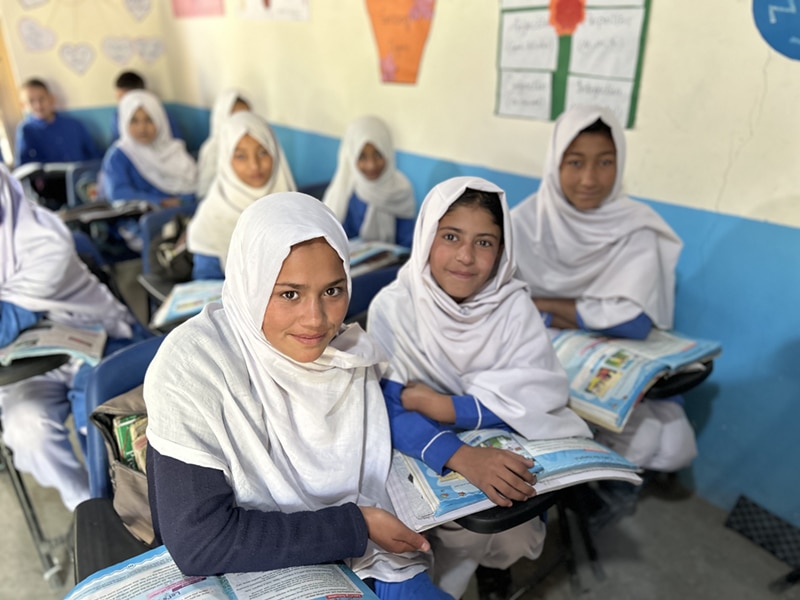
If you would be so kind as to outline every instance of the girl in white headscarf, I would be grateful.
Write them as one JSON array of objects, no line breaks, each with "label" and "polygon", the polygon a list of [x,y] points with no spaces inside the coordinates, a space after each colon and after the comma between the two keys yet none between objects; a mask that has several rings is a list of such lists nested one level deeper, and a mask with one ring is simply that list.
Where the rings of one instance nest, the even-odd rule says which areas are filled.
[{"label": "girl in white headscarf", "polygon": [[[683,242],[653,209],[623,194],[622,182],[626,153],[624,131],[610,110],[598,107],[578,106],[563,113],[555,123],[539,191],[521,203],[512,213],[520,276],[529,285],[533,301],[553,328],[589,329],[614,337],[645,339],[652,326],[667,330],[673,326],[676,266]],[[697,453],[694,433],[679,401],[648,401],[637,407],[622,434],[600,431],[597,438],[639,466],[660,471],[675,471],[688,465]]]},{"label": "girl in white headscarf", "polygon": [[189,224],[187,238],[188,249],[193,253],[193,279],[223,279],[230,239],[241,212],[258,198],[271,193],[296,190],[296,186],[287,162],[269,125],[255,113],[244,111],[230,116],[222,125],[219,135],[219,160],[216,177],[207,196],[202,202]]},{"label": "girl in white headscarf", "polygon": [[[70,233],[55,214],[34,204],[24,197],[21,185],[0,165],[0,261],[2,272],[0,279],[0,346],[7,346],[25,329],[33,326],[43,318],[79,327],[102,326],[111,338],[131,339],[134,319],[127,309],[92,275],[76,253]],[[5,442],[13,450],[15,467],[33,475],[41,485],[55,487],[70,510],[89,497],[88,474],[73,449],[65,422],[71,411],[70,393],[83,361],[73,359],[57,369],[0,388],[0,403]],[[79,420],[76,404],[75,423],[85,433],[85,407]]]},{"label": "girl in white headscarf", "polygon": [[348,238],[359,237],[364,240],[387,242],[409,247],[412,241],[416,205],[410,182],[395,166],[395,153],[390,131],[383,121],[374,116],[364,116],[349,124],[340,146],[337,170],[323,197],[324,203],[331,208],[343,225]]},{"label": "girl in white headscarf", "polygon": [[[501,506],[532,496],[530,464],[512,452],[466,446],[456,437],[457,430],[504,426],[534,440],[591,435],[586,424],[567,407],[567,378],[553,350],[543,324],[522,282],[513,278],[515,267],[508,211],[503,190],[484,179],[458,176],[434,187],[424,201],[416,224],[411,256],[394,282],[377,294],[369,309],[368,329],[390,358],[390,368],[382,385],[389,409],[394,447],[421,459],[437,472],[455,469]],[[538,519],[496,535],[475,534],[451,524],[437,528],[431,534],[437,584],[457,598],[461,596],[478,565],[504,570],[521,557],[536,558],[541,551],[546,530]]]},{"label": "girl in white headscarf", "polygon": [[158,206],[168,207],[194,203],[197,183],[197,171],[195,161],[186,150],[184,142],[172,137],[164,107],[155,95],[145,90],[132,90],[124,95],[119,104],[119,121],[120,139],[111,146],[104,157],[102,168],[102,180],[106,197],[110,200],[146,200]]},{"label": "girl in white headscarf", "polygon": [[223,124],[229,116],[241,111],[251,111],[251,104],[240,91],[235,89],[228,89],[222,91],[215,100],[210,117],[210,131],[209,136],[200,147],[198,155],[198,175],[197,194],[198,198],[205,198],[218,172],[219,139]]},{"label": "girl in white headscarf", "polygon": [[186,575],[255,571],[344,560],[364,579],[372,579],[381,598],[446,598],[426,577],[428,543],[394,517],[385,486],[391,459],[389,425],[379,384],[383,355],[358,325],[342,326],[350,290],[348,242],[335,216],[314,197],[292,192],[273,194],[254,203],[242,213],[231,240],[221,304],[213,303],[168,335],[145,376],[144,395],[148,410],[148,477],[154,523],[158,534]]}]

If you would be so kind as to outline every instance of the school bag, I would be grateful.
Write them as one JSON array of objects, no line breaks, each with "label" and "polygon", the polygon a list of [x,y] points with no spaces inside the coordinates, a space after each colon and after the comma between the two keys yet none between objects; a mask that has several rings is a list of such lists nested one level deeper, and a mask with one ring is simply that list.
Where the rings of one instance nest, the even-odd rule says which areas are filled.
[{"label": "school bag", "polygon": [[146,408],[143,396],[143,384],[134,388],[107,401],[94,409],[90,416],[90,420],[100,431],[103,437],[108,455],[113,493],[113,506],[128,530],[138,539],[149,545],[153,543],[155,537],[148,497],[148,488],[145,463],[147,445],[143,430],[146,425]]},{"label": "school bag", "polygon": [[154,237],[148,249],[150,269],[153,274],[163,279],[177,283],[190,281],[192,277],[193,261],[192,255],[188,250],[186,238],[188,224],[191,218],[188,214],[177,213],[163,225],[160,232]]}]

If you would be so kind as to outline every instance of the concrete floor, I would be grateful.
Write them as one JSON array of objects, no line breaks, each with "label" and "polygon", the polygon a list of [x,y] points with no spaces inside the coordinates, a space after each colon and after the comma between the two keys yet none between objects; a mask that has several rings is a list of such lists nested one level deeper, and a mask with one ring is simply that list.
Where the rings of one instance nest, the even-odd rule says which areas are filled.
[{"label": "concrete floor", "polygon": [[[739,534],[724,527],[726,513],[696,497],[671,502],[650,496],[641,500],[636,514],[598,533],[595,539],[605,579],[597,580],[581,547],[577,544],[579,583],[576,590],[562,563],[529,589],[525,583],[537,580],[541,568],[557,557],[560,547],[556,514],[552,512],[544,555],[537,561],[520,561],[512,568],[518,600],[557,600],[578,599],[585,600],[698,599],[755,600],[759,599],[800,600],[800,584],[778,595],[768,592],[768,584],[789,572],[789,567]],[[66,549],[57,554],[64,560],[65,585],[53,587],[44,580],[42,570],[7,474],[0,472],[0,526],[3,542],[0,546],[0,599],[46,600],[62,598],[73,585],[71,567]],[[55,491],[41,488],[29,479],[29,487],[48,535],[59,536],[68,533],[71,519]],[[478,600],[474,582],[465,595],[463,600]]]}]

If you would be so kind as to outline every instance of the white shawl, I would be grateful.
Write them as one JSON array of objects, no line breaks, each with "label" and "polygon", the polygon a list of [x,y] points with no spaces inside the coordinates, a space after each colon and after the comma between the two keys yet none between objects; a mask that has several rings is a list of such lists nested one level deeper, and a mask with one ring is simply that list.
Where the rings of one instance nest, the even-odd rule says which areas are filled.
[{"label": "white shawl", "polygon": [[[539,191],[515,208],[512,214],[520,277],[528,283],[532,296],[576,298],[580,301],[624,299],[634,302],[661,328],[670,328],[673,324],[675,269],[682,246],[681,240],[652,208],[630,198],[621,191],[626,152],[624,131],[612,113],[605,108],[578,106],[563,113],[555,123]],[[617,175],[612,192],[596,210],[580,211],[573,207],[564,196],[560,182],[560,167],[564,153],[579,132],[600,119],[611,128],[617,155]],[[578,306],[582,316],[600,330],[618,324],[613,314],[605,315],[594,302],[595,309],[589,316]]]},{"label": "white shawl", "polygon": [[[233,234],[221,303],[208,304],[202,313],[169,334],[146,374],[144,392],[149,418],[147,438],[160,453],[193,465],[222,470],[241,507],[266,511],[298,512],[351,502],[393,510],[385,489],[391,458],[389,425],[378,377],[385,365],[380,351],[358,325],[345,326],[317,361],[299,364],[271,347],[262,331],[262,321],[276,278],[293,244],[323,236],[342,258],[350,289],[348,245],[344,232],[332,213],[313,197],[292,192],[275,194],[259,200],[244,211]],[[350,564],[362,578],[372,576],[389,581],[405,580],[424,569],[424,556],[414,553],[392,556],[370,542],[366,554]]]},{"label": "white shawl", "polygon": [[0,301],[10,302],[33,312],[43,312],[53,321],[79,326],[102,325],[111,337],[131,338],[132,314],[92,274],[76,254],[71,234],[56,215],[26,199],[18,181],[10,175],[6,167],[0,165],[0,260],[2,264],[2,280],[0,284]]},{"label": "white shawl", "polygon": [[[568,385],[566,375],[555,354],[542,321],[522,282],[513,277],[515,269],[508,210],[504,191],[486,180],[472,177],[455,177],[434,187],[423,202],[415,229],[411,257],[400,271],[397,280],[379,292],[370,306],[368,330],[390,357],[390,371],[386,377],[403,384],[413,381],[424,382],[442,393],[473,396],[521,434],[534,440],[591,435],[586,424],[567,407]],[[502,201],[505,242],[495,276],[475,295],[458,304],[443,291],[431,276],[428,259],[439,220],[467,188],[498,193]]]},{"label": "white shawl", "polygon": [[[340,222],[344,223],[353,191],[368,207],[359,234],[365,240],[394,243],[396,236],[396,218],[413,218],[416,213],[416,205],[411,185],[406,176],[396,169],[394,148],[390,132],[385,123],[377,117],[366,116],[358,119],[350,124],[340,145],[337,170],[323,197],[323,202],[333,210]],[[361,150],[368,143],[373,144],[386,161],[386,166],[377,180],[369,181],[356,166]]]},{"label": "white shawl", "polygon": [[236,101],[240,99],[249,105],[249,101],[236,89],[228,89],[222,91],[217,97],[211,110],[209,136],[201,146],[198,155],[198,179],[197,192],[199,197],[204,197],[208,192],[217,173],[219,146],[219,136],[223,124],[231,114]]},{"label": "white shawl", "polygon": [[[194,159],[187,152],[183,141],[172,137],[165,109],[159,100],[151,93],[145,90],[133,90],[126,93],[120,102],[118,124],[121,137],[115,144],[130,160],[144,179],[163,192],[169,194],[186,194],[195,192],[197,183],[197,169]],[[138,108],[143,108],[157,127],[157,135],[150,144],[142,144],[133,139],[128,131],[128,125],[134,113]]]},{"label": "white shawl", "polygon": [[[294,191],[296,187],[288,164],[270,127],[265,120],[252,112],[242,111],[232,115],[225,120],[219,133],[221,150],[217,167],[217,175],[207,196],[201,203],[189,224],[187,237],[188,247],[191,252],[219,257],[223,268],[226,263],[229,243],[235,226],[243,210],[257,199],[274,192]],[[235,173],[231,162],[236,146],[242,137],[248,134],[269,152],[273,160],[272,173],[266,184],[258,188],[247,185]]]}]

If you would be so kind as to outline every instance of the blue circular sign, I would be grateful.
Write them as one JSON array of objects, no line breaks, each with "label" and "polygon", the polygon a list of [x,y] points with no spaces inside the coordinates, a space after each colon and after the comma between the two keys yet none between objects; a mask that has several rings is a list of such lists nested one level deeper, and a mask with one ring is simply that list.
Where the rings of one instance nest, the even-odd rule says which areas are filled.
[{"label": "blue circular sign", "polygon": [[770,46],[778,52],[792,59],[800,60],[800,0],[753,0],[753,14],[756,26],[764,39]]}]

